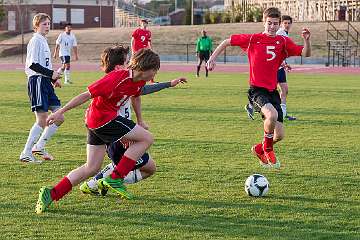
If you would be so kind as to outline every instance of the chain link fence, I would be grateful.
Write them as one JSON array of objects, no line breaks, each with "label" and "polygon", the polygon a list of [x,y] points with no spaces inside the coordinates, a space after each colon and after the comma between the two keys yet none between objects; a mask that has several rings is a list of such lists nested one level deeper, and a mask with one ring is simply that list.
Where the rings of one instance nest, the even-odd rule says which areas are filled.
[{"label": "chain link fence", "polygon": [[[174,44],[170,43],[153,43],[153,48],[160,56],[162,61],[179,62],[187,63],[197,61],[195,49],[196,49],[195,44],[185,43],[178,43]],[[106,43],[78,43],[79,58],[79,62],[88,63],[96,63],[100,61],[100,53],[107,47],[117,44],[121,44],[125,46],[129,46],[129,43],[123,43],[110,42]],[[26,55],[26,45],[18,44],[0,44],[0,63],[25,63]],[[289,58],[289,63],[304,64],[326,64],[328,60],[328,49],[326,45],[312,45],[312,57],[308,58],[296,57]],[[217,60],[220,63],[247,63],[247,56],[239,47],[228,47]],[[50,44],[51,51],[54,52],[55,44]],[[214,43],[215,47],[220,43]],[[58,60],[53,60],[54,64]]]}]

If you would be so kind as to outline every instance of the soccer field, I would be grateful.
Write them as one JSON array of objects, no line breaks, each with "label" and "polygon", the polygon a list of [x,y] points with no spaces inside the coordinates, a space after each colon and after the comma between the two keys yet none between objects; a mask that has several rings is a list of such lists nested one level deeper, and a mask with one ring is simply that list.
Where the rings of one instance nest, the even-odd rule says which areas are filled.
[{"label": "soccer field", "polygon": [[[188,76],[189,84],[142,97],[143,116],[155,138],[155,142],[149,151],[157,164],[158,172],[149,179],[128,187],[136,197],[130,201],[121,201],[113,194],[103,197],[84,196],[77,187],[48,212],[38,216],[34,213],[39,187],[54,184],[70,171],[86,161],[86,131],[83,120],[86,104],[65,114],[65,122],[46,147],[57,159],[38,165],[28,165],[19,162],[18,158],[34,120],[28,104],[25,75],[21,71],[0,72],[0,108],[1,171],[1,199],[0,203],[1,231],[0,239],[207,239],[360,239],[360,106],[360,75],[338,75],[290,74],[289,79],[290,92],[288,100],[288,111],[299,119],[285,122],[286,138],[274,147],[282,164],[281,170],[263,169],[250,151],[252,145],[262,140],[262,120],[258,114],[255,121],[249,121],[243,108],[247,100],[247,74],[235,74],[213,73],[208,79],[195,77],[187,73],[160,73],[156,80],[164,81],[183,75]],[[56,90],[63,104],[86,89],[87,85],[102,75],[97,72],[74,72],[72,76],[75,84]],[[269,194],[263,198],[251,198],[244,193],[244,180],[253,173],[265,174],[270,183]]]}]

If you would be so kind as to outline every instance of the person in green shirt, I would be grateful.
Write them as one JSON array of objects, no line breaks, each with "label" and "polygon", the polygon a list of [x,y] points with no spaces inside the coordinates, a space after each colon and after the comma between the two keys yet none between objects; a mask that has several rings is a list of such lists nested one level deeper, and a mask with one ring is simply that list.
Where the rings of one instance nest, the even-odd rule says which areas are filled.
[{"label": "person in green shirt", "polygon": [[202,36],[197,39],[196,50],[196,55],[198,59],[197,70],[196,76],[199,77],[199,74],[202,62],[205,61],[205,65],[206,77],[208,77],[208,70],[206,66],[206,64],[209,58],[212,53],[212,39],[209,37],[207,35],[205,30],[202,30]]}]

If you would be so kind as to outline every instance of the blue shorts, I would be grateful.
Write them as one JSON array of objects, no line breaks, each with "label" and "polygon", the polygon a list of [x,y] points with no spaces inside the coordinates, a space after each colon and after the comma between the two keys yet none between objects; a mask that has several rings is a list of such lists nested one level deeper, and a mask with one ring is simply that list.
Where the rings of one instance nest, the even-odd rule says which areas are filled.
[{"label": "blue shorts", "polygon": [[62,64],[65,64],[70,63],[70,56],[60,56],[60,57]]},{"label": "blue shorts", "polygon": [[55,93],[54,88],[51,82],[51,79],[47,77],[39,75],[33,75],[28,80],[28,95],[31,103],[31,107],[32,111],[42,111],[47,112],[50,110],[54,111],[61,106],[60,100],[58,98]]},{"label": "blue shorts", "polygon": [[278,83],[284,83],[288,82],[286,80],[286,73],[284,68],[280,68],[278,71],[277,75]]},{"label": "blue shorts", "polygon": [[[117,165],[127,149],[125,148],[121,142],[122,141],[117,141],[110,144],[107,144],[107,149],[106,149],[108,157],[110,158],[115,165]],[[141,158],[137,160],[136,164],[133,170],[136,169],[138,169],[142,167],[147,164],[150,158],[149,154],[148,153],[144,153],[144,154]]]}]

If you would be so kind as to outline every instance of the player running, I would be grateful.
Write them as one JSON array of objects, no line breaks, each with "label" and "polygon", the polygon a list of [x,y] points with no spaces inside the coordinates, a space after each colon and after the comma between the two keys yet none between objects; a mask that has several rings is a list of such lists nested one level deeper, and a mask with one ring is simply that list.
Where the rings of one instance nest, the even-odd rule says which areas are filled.
[{"label": "player running", "polygon": [[70,23],[65,23],[64,30],[58,37],[56,41],[56,43],[55,50],[53,56],[55,60],[58,54],[60,58],[62,63],[62,67],[58,70],[64,73],[64,83],[67,84],[72,84],[71,80],[70,79],[70,72],[71,52],[73,49],[74,53],[74,60],[77,61],[78,59],[78,54],[77,41],[75,36],[72,32],[72,24]]},{"label": "player running", "polygon": [[[129,143],[125,141],[119,140],[106,146],[106,151],[108,156],[112,161],[96,175],[88,181],[81,184],[80,189],[84,194],[100,195],[105,195],[108,189],[101,184],[98,186],[98,180],[108,177],[112,172],[127,149]],[[124,179],[124,184],[133,184],[152,176],[156,170],[156,166],[155,162],[149,154],[146,151],[142,157],[138,159],[134,168]],[[116,56],[123,54],[125,60],[129,50],[120,46],[115,47],[110,47],[105,49],[101,57],[101,64],[103,69],[106,73],[123,68],[125,63],[120,64],[117,62]],[[169,87],[174,87],[180,83],[186,83],[186,79],[178,78],[169,82],[159,83],[144,86],[141,91],[141,95],[144,95],[156,92]],[[119,112],[122,117],[129,119],[131,119],[130,100],[128,99],[120,108]],[[147,127],[147,125],[141,119],[137,119],[139,125]]]},{"label": "player running", "polygon": [[238,46],[247,52],[250,65],[250,74],[248,96],[250,102],[254,107],[257,112],[261,112],[264,120],[264,137],[262,142],[257,144],[252,147],[252,151],[260,160],[260,164],[266,167],[280,168],[280,162],[276,156],[272,145],[284,138],[283,115],[280,104],[281,102],[279,94],[277,90],[277,72],[284,59],[291,56],[301,56],[309,57],[311,54],[310,33],[308,29],[304,28],[302,32],[302,37],[304,41],[304,46],[297,45],[288,37],[276,35],[280,25],[281,14],[278,9],[273,7],[267,9],[263,12],[264,32],[255,34],[241,34],[231,35],[229,39],[224,40],[216,49],[209,59],[208,64],[209,70],[214,70],[217,56],[228,46]]}]

